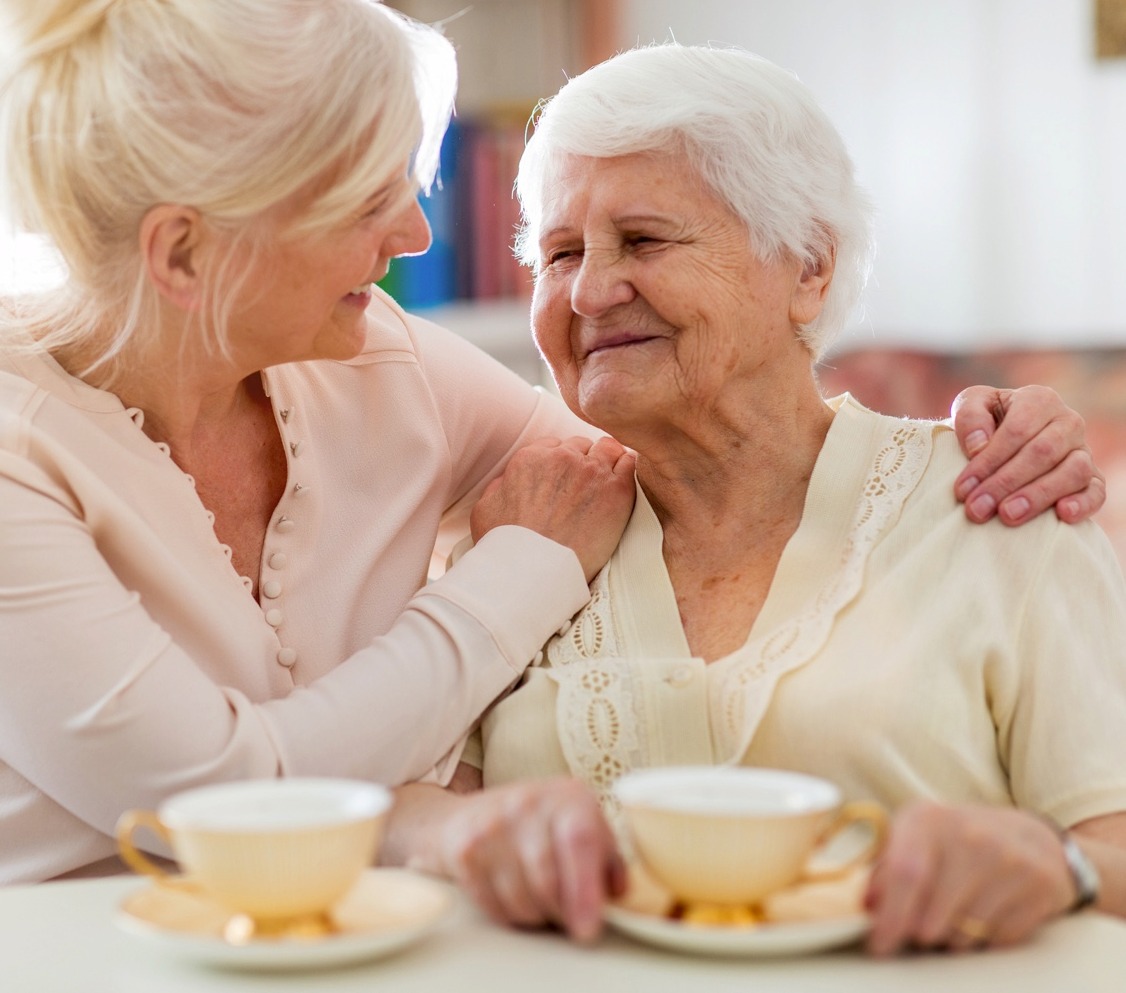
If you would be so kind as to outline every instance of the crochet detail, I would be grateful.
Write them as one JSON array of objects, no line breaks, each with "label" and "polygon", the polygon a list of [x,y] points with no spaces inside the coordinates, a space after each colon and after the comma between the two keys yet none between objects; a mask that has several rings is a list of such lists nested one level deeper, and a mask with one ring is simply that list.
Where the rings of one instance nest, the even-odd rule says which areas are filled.
[{"label": "crochet detail", "polygon": [[925,422],[903,422],[877,454],[853,514],[848,536],[836,571],[831,573],[806,608],[768,636],[749,642],[734,654],[724,677],[711,684],[710,708],[713,715],[720,715],[718,734],[720,750],[728,762],[735,763],[746,752],[772,696],[778,679],[812,659],[826,642],[836,615],[859,594],[868,555],[898,517],[904,501],[915,487],[929,461],[932,442],[931,426]]},{"label": "crochet detail", "polygon": [[636,710],[633,677],[628,665],[618,658],[620,641],[610,606],[607,568],[603,570],[593,579],[591,598],[566,630],[552,638],[545,648],[545,664],[558,686],[556,717],[562,750],[572,773],[585,781],[594,790],[615,827],[620,827],[620,811],[611,791],[614,781],[631,768],[644,763],[637,732],[644,724]]},{"label": "crochet detail", "polygon": [[[859,593],[868,555],[898,517],[903,504],[928,464],[932,442],[932,424],[903,420],[877,454],[856,505],[840,561],[803,610],[780,627],[748,643],[726,658],[709,684],[709,708],[719,754],[734,764],[746,752],[780,677],[811,660],[825,643],[836,615]],[[616,779],[629,770],[651,765],[641,687],[632,660],[621,658],[621,637],[612,611],[607,568],[594,579],[591,599],[566,630],[553,637],[545,649],[545,664],[558,687],[556,716],[560,745],[571,772],[589,784],[599,797],[608,816],[621,835],[621,815],[611,790]]]}]

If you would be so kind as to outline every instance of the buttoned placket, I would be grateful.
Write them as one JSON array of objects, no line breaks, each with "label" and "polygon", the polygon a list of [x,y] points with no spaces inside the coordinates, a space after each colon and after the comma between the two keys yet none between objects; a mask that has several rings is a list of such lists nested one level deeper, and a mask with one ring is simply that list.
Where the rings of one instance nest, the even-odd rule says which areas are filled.
[{"label": "buttoned placket", "polygon": [[[267,533],[260,578],[260,600],[266,621],[274,630],[280,644],[276,657],[277,663],[291,670],[298,663],[298,653],[295,648],[284,643],[286,571],[290,564],[292,540],[302,522],[299,500],[307,493],[307,486],[298,480],[291,484],[281,500]],[[294,436],[293,429],[297,422],[293,405],[280,402],[275,406],[279,429],[287,456],[287,479],[294,479],[300,475],[300,460],[305,450],[304,440]],[[269,397],[269,389],[263,376],[264,387]]]}]

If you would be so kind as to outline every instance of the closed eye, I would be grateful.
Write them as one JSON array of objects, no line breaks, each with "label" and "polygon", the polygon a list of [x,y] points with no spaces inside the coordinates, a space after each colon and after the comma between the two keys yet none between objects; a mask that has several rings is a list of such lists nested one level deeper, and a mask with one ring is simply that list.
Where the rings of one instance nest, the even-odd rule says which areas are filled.
[{"label": "closed eye", "polygon": [[578,249],[564,249],[547,253],[544,260],[544,266],[551,266],[563,262],[569,259],[579,257],[583,253]]}]

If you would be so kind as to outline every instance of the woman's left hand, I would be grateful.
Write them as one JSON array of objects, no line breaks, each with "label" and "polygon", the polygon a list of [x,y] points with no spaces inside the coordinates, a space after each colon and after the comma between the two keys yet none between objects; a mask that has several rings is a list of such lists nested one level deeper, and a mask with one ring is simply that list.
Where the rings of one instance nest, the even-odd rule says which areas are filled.
[{"label": "woman's left hand", "polygon": [[1043,386],[1028,386],[1012,390],[975,385],[959,394],[953,405],[955,431],[969,462],[955,482],[955,496],[965,503],[967,517],[980,524],[996,515],[1009,526],[1024,523],[1054,505],[1058,519],[1072,524],[1093,515],[1106,501],[1106,483],[1087,446],[1084,418],[1066,405],[1055,391]]},{"label": "woman's left hand", "polygon": [[918,802],[902,809],[893,819],[887,845],[875,865],[865,900],[873,920],[867,948],[875,955],[888,955],[910,947],[962,950],[1021,942],[1044,922],[1067,911],[1077,896],[1058,835],[1049,824],[1029,813],[1017,809]]}]

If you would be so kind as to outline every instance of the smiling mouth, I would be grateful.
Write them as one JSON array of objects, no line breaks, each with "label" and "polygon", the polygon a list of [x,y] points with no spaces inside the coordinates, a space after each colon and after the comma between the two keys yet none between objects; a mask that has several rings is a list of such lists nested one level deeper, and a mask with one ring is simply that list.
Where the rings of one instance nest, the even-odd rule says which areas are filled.
[{"label": "smiling mouth", "polygon": [[587,357],[595,354],[657,340],[658,335],[648,336],[621,336],[598,343],[587,351]]},{"label": "smiling mouth", "polygon": [[369,295],[372,289],[373,283],[369,281],[350,290],[348,296],[360,296]]}]

